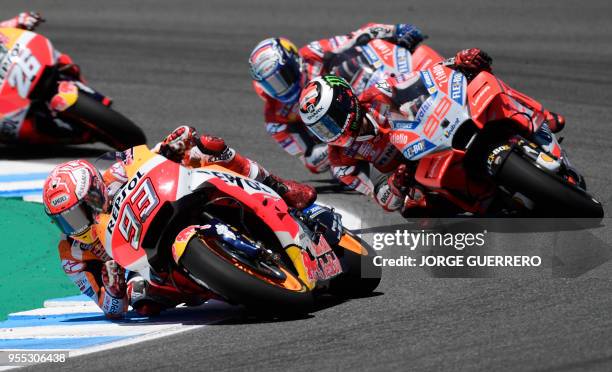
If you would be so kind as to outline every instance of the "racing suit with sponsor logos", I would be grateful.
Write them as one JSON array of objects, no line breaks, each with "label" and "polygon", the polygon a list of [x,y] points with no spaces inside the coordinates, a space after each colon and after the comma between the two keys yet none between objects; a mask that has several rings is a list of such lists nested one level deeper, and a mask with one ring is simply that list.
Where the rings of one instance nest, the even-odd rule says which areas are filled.
[{"label": "racing suit with sponsor logos", "polygon": [[[135,291],[134,286],[139,285],[141,290],[144,283],[143,278],[131,272],[128,282],[127,290],[121,299],[111,295],[104,286],[102,275],[102,267],[104,263],[111,260],[99,240],[90,245],[79,242],[68,237],[64,237],[59,243],[58,249],[63,270],[78,287],[82,293],[94,300],[107,316],[111,318],[123,316],[130,304],[143,315],[153,315],[161,309],[175,306],[180,303],[200,303],[209,298],[196,297],[180,292],[173,287],[159,285],[147,287],[145,296],[142,291]],[[203,153],[196,145],[190,149],[186,149],[185,154],[180,161],[182,165],[192,167],[200,167],[212,164],[217,164],[250,178],[260,181],[270,174],[257,163],[241,155],[228,146],[220,155],[212,156]],[[122,161],[115,163],[103,173],[103,179],[111,199],[122,187],[128,180]],[[141,300],[155,301],[157,310],[152,313],[148,313],[152,307],[147,308],[135,306],[135,302]],[[160,144],[153,150],[160,153]],[[182,283],[188,286],[190,282]]]},{"label": "racing suit with sponsor logos", "polygon": [[[364,141],[356,141],[348,148],[333,146],[329,145],[329,156],[332,173],[350,188],[373,197],[386,211],[394,211],[402,209],[402,213],[411,208],[419,208],[426,209],[431,207],[426,201],[426,196],[418,187],[414,178],[414,172],[416,168],[416,162],[410,162],[399,152],[391,142],[389,130],[393,120],[401,120],[405,117],[398,109],[403,103],[398,92],[401,88],[401,83],[407,75],[400,75],[391,77],[368,88],[358,96],[359,103],[368,120],[372,123],[376,134],[372,139]],[[504,84],[504,90],[513,100],[518,112],[527,113],[531,117],[547,118],[548,121],[554,120],[550,111],[546,110],[540,103]],[[404,179],[407,189],[400,193],[398,185],[394,185],[394,172],[401,164],[405,164],[410,179]],[[498,113],[492,111],[488,113],[490,120],[500,119]],[[525,115],[517,115],[516,120],[528,120]],[[367,163],[372,165],[373,169],[367,168]],[[546,125],[542,125],[543,130],[548,130]],[[529,126],[525,123],[521,123],[525,127]],[[402,173],[402,179],[407,176]],[[438,62],[443,61],[441,56]]]},{"label": "racing suit with sponsor logos", "polygon": [[[329,167],[327,156],[327,146],[322,144],[311,135],[299,118],[298,98],[295,102],[284,103],[267,95],[255,80],[253,84],[256,92],[264,102],[264,119],[267,133],[288,153],[293,156],[298,156],[309,170],[314,173],[320,173],[326,171]],[[341,59],[332,60],[329,56],[337,56],[354,47],[362,35],[367,35],[374,38],[387,39],[393,36],[394,25],[369,23],[349,34],[311,42],[299,49],[299,54],[302,60],[301,72],[302,86],[314,78],[323,74],[329,73],[336,65],[345,60]]]},{"label": "racing suit with sponsor logos", "polygon": [[[0,143],[12,144],[17,143],[50,144],[66,142],[75,143],[83,143],[89,140],[90,134],[79,130],[55,117],[53,110],[45,104],[41,104],[34,107],[29,99],[12,94],[13,88],[7,87],[10,70],[5,70],[11,67],[10,55],[14,50],[23,53],[23,46],[19,50],[20,40],[28,37],[28,31],[33,30],[42,18],[33,23],[27,19],[31,13],[22,13],[16,17],[0,23]],[[69,55],[54,50],[54,57],[59,68],[63,73],[73,76],[76,80],[81,80],[80,71]],[[5,28],[4,33],[1,28]]]}]

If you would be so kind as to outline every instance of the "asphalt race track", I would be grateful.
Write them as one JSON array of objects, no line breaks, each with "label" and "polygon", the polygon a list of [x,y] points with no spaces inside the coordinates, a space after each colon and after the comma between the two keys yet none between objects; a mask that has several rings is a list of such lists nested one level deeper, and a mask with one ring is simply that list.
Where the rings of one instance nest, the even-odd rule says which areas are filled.
[{"label": "asphalt race track", "polygon": [[[267,137],[262,124],[261,103],[252,90],[246,60],[256,42],[268,36],[286,36],[300,45],[315,39],[348,32],[369,21],[417,23],[430,37],[427,43],[448,57],[461,48],[479,46],[493,55],[496,74],[512,86],[536,98],[552,110],[565,114],[568,120],[564,145],[577,168],[583,171],[592,192],[604,202],[607,214],[611,214],[612,174],[611,124],[612,40],[612,4],[608,1],[520,1],[509,2],[475,1],[329,1],[163,1],[129,2],[117,0],[98,2],[44,1],[2,5],[5,19],[24,9],[40,10],[48,21],[38,30],[50,38],[57,48],[72,55],[92,85],[115,99],[115,108],[142,125],[152,145],[179,124],[187,123],[217,135],[280,175],[325,185],[323,178],[310,176]],[[537,231],[526,234],[495,234],[495,251],[527,252],[527,243],[544,253],[547,270],[508,273],[496,272],[488,278],[438,278],[446,273],[416,269],[387,268],[376,296],[323,306],[306,319],[277,322],[264,322],[243,318],[142,344],[70,359],[66,364],[38,367],[47,370],[79,369],[84,370],[217,370],[242,369],[265,370],[364,370],[539,370],[612,369],[612,271],[610,241],[612,230],[607,222],[590,233]],[[358,195],[323,195],[344,208],[359,210],[367,227],[406,224],[400,217],[382,214],[377,206]],[[551,276],[560,253],[576,265]],[[557,256],[546,250],[554,243],[569,242]]]}]

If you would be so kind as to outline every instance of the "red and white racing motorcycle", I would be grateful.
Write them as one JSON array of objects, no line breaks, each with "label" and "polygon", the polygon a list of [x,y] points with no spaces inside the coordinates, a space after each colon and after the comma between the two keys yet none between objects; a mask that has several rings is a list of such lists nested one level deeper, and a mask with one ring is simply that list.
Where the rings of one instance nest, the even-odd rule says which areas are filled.
[{"label": "red and white racing motorcycle", "polygon": [[123,267],[139,273],[153,285],[170,287],[180,293],[197,295],[211,291],[232,303],[241,304],[253,309],[295,313],[307,312],[312,306],[314,293],[333,293],[343,296],[364,295],[373,291],[379,283],[381,270],[372,263],[376,251],[348,231],[334,229],[340,233],[331,238],[297,211],[288,208],[282,198],[267,186],[216,165],[193,169],[186,168],[151,151],[145,146],[139,146],[124,152],[123,161],[129,180],[115,196],[110,213],[99,215],[95,229],[108,254]]},{"label": "red and white racing motorcycle", "polygon": [[110,108],[112,101],[84,83],[74,74],[64,70],[58,62],[60,53],[56,51],[49,40],[40,34],[16,28],[0,28],[0,119],[0,142],[10,144],[22,143],[33,144],[80,144],[100,141],[120,150],[146,143],[145,135],[133,122]]},{"label": "red and white racing motorcycle", "polygon": [[416,167],[416,181],[432,200],[448,202],[456,208],[478,215],[510,212],[528,216],[602,218],[603,212],[602,204],[586,192],[585,180],[569,162],[568,157],[553,133],[549,129],[543,116],[520,103],[519,99],[539,108],[539,103],[508,86],[489,72],[481,72],[468,83],[466,76],[448,67],[454,63],[452,59],[424,70],[401,76],[402,105],[397,116],[391,119],[391,129],[384,129],[390,142]]}]

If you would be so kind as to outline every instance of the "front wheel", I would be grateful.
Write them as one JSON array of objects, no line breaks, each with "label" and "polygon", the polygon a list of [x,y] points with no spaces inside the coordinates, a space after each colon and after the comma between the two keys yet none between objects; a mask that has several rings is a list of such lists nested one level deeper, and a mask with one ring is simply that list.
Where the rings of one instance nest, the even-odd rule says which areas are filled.
[{"label": "front wheel", "polygon": [[343,297],[360,297],[369,295],[377,288],[381,280],[382,270],[380,266],[374,265],[374,259],[377,255],[375,250],[364,241],[350,232],[346,231],[338,244],[334,249],[341,262],[343,274],[331,280],[330,287],[330,293]]},{"label": "front wheel", "polygon": [[118,150],[122,150],[146,143],[146,138],[142,130],[131,121],[121,114],[113,110],[87,95],[81,92],[79,95],[76,103],[61,114],[62,117],[88,131],[93,133],[94,138]]},{"label": "front wheel", "polygon": [[499,185],[505,188],[522,194],[531,200],[534,204],[534,211],[537,216],[548,217],[602,218],[604,214],[601,203],[583,190],[569,183],[565,180],[540,168],[513,150],[507,157],[495,177]]},{"label": "front wheel", "polygon": [[179,262],[188,272],[195,281],[227,299],[232,303],[241,304],[252,310],[264,312],[271,314],[301,314],[309,312],[313,306],[313,295],[309,288],[290,270],[280,263],[273,265],[268,263],[263,267],[254,259],[241,258],[232,253],[230,247],[220,239],[209,239],[196,235],[190,240],[184,253]]}]

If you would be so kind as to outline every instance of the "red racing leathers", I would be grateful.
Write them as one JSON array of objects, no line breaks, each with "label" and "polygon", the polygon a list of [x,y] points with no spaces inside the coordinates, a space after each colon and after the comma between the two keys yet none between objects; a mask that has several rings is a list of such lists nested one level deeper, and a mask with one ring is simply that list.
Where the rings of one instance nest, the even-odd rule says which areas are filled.
[{"label": "red racing leathers", "polygon": [[[415,183],[414,176],[415,163],[410,162],[390,143],[388,131],[390,127],[390,120],[403,118],[398,108],[403,102],[399,102],[395,94],[402,79],[402,75],[395,77],[391,77],[386,80],[386,84],[377,84],[367,89],[358,97],[361,107],[367,118],[373,125],[376,135],[371,139],[365,141],[355,142],[348,148],[333,146],[329,146],[329,157],[332,173],[340,180],[351,188],[363,193],[374,196],[375,200],[387,211],[403,210],[420,207],[427,208],[426,196]],[[517,111],[525,113],[531,117],[543,119],[552,127],[556,118],[560,116],[547,110],[537,101],[511,88],[504,84],[505,93],[511,98],[517,107]],[[524,127],[529,127],[530,123],[523,123],[526,119],[527,115],[519,115],[510,119],[516,120]],[[499,119],[499,113],[493,110],[489,110],[490,120]],[[401,164],[407,164],[400,169],[402,174],[393,174]],[[405,185],[397,185],[395,181],[401,177]],[[408,186],[402,192],[400,186]],[[368,163],[372,165],[373,169],[368,169]]]},{"label": "red racing leathers", "polygon": [[[265,93],[257,82],[253,82],[254,88],[257,93],[264,101],[264,119],[267,133],[290,155],[299,156],[306,167],[313,173],[320,173],[326,171],[329,167],[327,156],[327,147],[319,142],[310,134],[301,121],[298,110],[298,101],[286,103],[276,100]],[[336,54],[341,53],[353,47],[362,35],[366,35],[371,38],[391,38],[394,34],[394,25],[370,23],[347,35],[337,36],[312,42],[300,48],[299,53],[302,60],[301,72],[302,86],[314,78],[329,72],[324,65],[324,58],[331,53]]]}]

